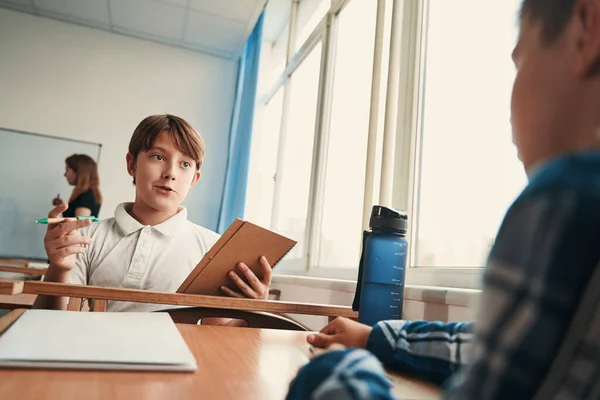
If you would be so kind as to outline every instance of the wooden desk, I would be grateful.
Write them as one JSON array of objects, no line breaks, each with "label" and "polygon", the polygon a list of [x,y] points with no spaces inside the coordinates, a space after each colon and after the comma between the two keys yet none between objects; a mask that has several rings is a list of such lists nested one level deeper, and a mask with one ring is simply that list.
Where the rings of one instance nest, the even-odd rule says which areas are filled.
[{"label": "wooden desk", "polygon": [[47,270],[38,268],[26,267],[17,266],[9,265],[4,265],[0,264],[0,272],[5,272],[19,274],[36,276],[40,276],[45,275]]},{"label": "wooden desk", "polygon": [[19,293],[21,294],[10,295],[0,294],[0,309],[6,309],[27,308],[31,308],[37,296],[33,294]]},{"label": "wooden desk", "polygon": [[0,258],[0,273],[19,274],[17,275],[21,277],[18,279],[28,279],[35,278],[46,274],[47,268],[32,267],[30,262],[26,260],[20,260],[6,259]]},{"label": "wooden desk", "polygon": [[[137,399],[240,399],[257,400],[284,399],[290,382],[299,370],[309,359],[309,350],[305,338],[307,333],[301,332],[225,327],[186,325],[179,324],[178,328],[195,356],[198,364],[198,370],[194,373],[114,372],[44,370],[0,370],[0,398],[5,399],[112,399],[132,400]],[[397,376],[395,391],[400,398],[421,399],[434,399],[439,395],[436,388]]]},{"label": "wooden desk", "polygon": [[[215,296],[182,294],[117,288],[109,288],[86,285],[75,285],[44,282],[6,280],[0,279],[0,295],[45,295],[67,297],[69,300],[67,310],[80,310],[83,299],[92,299],[92,311],[106,311],[107,302],[111,300],[118,301],[128,301],[176,306],[192,306],[198,309],[185,311],[181,310],[175,315],[175,311],[168,312],[176,322],[195,323],[198,319],[216,316],[223,317],[238,318],[246,321],[249,326],[259,328],[270,328],[300,330],[306,330],[306,328],[284,317],[285,314],[305,314],[314,315],[356,317],[357,313],[347,306],[329,305],[235,298]],[[11,297],[0,298],[0,307],[11,309],[22,307],[31,308],[32,298],[28,296]],[[278,316],[273,314],[283,314]]]},{"label": "wooden desk", "polygon": [[84,298],[98,300],[128,301],[178,306],[192,306],[232,310],[264,312],[287,314],[300,314],[355,318],[359,315],[348,306],[326,305],[306,303],[262,300],[215,296],[160,292],[130,289],[98,287],[99,286],[63,284],[48,282],[0,280],[0,294],[16,294],[21,293],[37,295],[63,296],[73,298]]}]

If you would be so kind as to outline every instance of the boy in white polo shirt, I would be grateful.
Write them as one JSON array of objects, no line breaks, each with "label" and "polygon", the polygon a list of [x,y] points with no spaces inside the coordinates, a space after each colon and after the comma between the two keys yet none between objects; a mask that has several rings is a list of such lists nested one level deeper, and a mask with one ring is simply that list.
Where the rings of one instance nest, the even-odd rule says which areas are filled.
[{"label": "boy in white polo shirt", "polygon": [[[93,224],[88,220],[69,221],[49,226],[44,242],[50,264],[45,277],[46,281],[54,282],[172,292],[176,290],[218,238],[218,234],[188,221],[186,209],[181,206],[190,188],[197,184],[201,176],[200,169],[204,156],[204,142],[198,133],[183,119],[170,115],[154,115],[143,120],[134,131],[126,158],[128,171],[136,188],[135,203],[123,203],[116,208],[114,217]],[[232,296],[267,299],[271,277],[271,268],[264,256],[261,260],[265,275],[261,280],[243,263],[228,275],[239,287],[239,293],[225,287],[221,288],[224,294]],[[167,307],[153,304],[119,302],[108,302],[108,311],[152,311]],[[67,298],[38,296],[34,306],[40,308],[66,309]],[[49,217],[57,217],[68,208],[64,202],[49,213]],[[213,319],[213,323],[223,323],[227,320]],[[248,284],[239,275],[246,277]]]}]

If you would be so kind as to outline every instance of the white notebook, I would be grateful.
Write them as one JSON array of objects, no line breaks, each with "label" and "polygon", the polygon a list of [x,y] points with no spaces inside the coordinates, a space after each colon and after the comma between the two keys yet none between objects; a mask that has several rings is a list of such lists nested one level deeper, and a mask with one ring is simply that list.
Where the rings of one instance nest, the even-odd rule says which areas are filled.
[{"label": "white notebook", "polygon": [[130,370],[179,371],[195,371],[197,367],[195,359],[170,316],[165,313],[127,313],[56,311],[48,310],[27,310],[0,338],[0,367],[43,368]]}]

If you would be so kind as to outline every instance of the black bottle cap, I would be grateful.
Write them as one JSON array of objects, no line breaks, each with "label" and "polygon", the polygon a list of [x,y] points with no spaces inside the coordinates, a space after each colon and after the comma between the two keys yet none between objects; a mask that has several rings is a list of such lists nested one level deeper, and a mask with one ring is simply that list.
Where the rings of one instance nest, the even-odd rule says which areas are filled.
[{"label": "black bottle cap", "polygon": [[372,209],[370,220],[370,228],[374,231],[386,231],[402,235],[405,235],[408,227],[408,214],[404,211],[382,206],[375,205]]}]

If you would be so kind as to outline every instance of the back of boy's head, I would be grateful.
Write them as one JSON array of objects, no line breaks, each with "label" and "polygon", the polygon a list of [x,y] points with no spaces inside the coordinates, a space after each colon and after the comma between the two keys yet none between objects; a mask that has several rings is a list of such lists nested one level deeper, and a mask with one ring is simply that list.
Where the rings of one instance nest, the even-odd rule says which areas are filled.
[{"label": "back of boy's head", "polygon": [[148,116],[138,124],[132,136],[129,145],[128,151],[132,155],[135,163],[140,152],[147,151],[151,149],[160,133],[165,132],[169,135],[181,152],[195,161],[197,170],[199,170],[203,162],[205,150],[205,145],[203,140],[199,133],[185,120],[179,117],[168,114]]},{"label": "back of boy's head", "polygon": [[547,44],[552,43],[563,31],[572,16],[576,3],[580,0],[523,0],[521,6],[520,19],[528,22],[541,23],[542,27],[542,40]]}]

